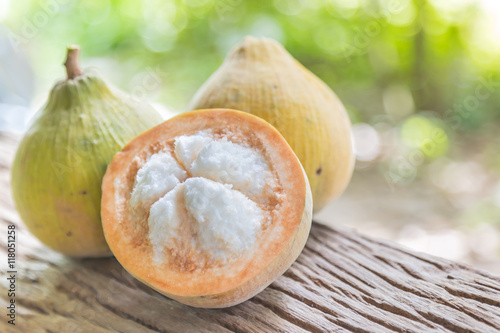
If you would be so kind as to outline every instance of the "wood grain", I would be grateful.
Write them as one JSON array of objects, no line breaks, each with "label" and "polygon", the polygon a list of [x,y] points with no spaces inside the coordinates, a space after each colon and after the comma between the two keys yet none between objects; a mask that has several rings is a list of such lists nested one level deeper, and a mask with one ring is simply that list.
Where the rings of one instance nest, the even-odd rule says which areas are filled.
[{"label": "wood grain", "polygon": [[195,309],[182,305],[155,292],[134,279],[112,258],[92,260],[74,260],[66,258],[44,247],[26,231],[13,207],[9,186],[9,168],[17,141],[16,137],[0,134],[0,226],[2,236],[0,242],[0,258],[2,269],[0,279],[2,307],[8,302],[6,272],[6,232],[8,224],[15,224],[17,229],[17,286],[16,299],[17,309],[16,326],[8,325],[3,309],[0,324],[0,332],[307,332],[428,332],[500,332],[500,278],[470,267],[428,255],[411,251],[387,241],[375,240],[352,231],[337,228],[333,230],[315,223],[305,249],[295,264],[279,279],[257,296],[240,305],[222,310]]}]

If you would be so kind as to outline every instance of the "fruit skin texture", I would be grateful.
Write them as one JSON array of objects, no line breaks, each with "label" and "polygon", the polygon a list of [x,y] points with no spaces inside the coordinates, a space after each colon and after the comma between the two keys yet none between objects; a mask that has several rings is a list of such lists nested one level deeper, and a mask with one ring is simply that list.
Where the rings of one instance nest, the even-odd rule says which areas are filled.
[{"label": "fruit skin texture", "polygon": [[47,105],[39,112],[18,148],[12,169],[11,186],[15,203],[22,219],[32,234],[49,247],[63,254],[74,257],[93,257],[106,256],[111,254],[104,237],[100,217],[101,182],[107,166],[114,154],[118,151],[132,138],[162,121],[161,117],[152,107],[133,100],[117,90],[111,90],[99,77],[84,74],[58,83],[51,91]]},{"label": "fruit skin texture", "polygon": [[[244,112],[232,110],[213,109],[188,112],[172,118],[140,135],[126,145],[121,152],[117,153],[109,166],[103,181],[102,216],[104,232],[109,245],[115,256],[127,271],[142,282],[163,294],[182,303],[195,307],[208,308],[224,308],[238,304],[256,295],[286,271],[298,257],[304,247],[308,237],[312,220],[312,196],[306,175],[295,154],[278,131],[262,119]],[[223,267],[222,278],[213,278],[205,270],[193,276],[189,273],[171,274],[168,270],[153,263],[151,252],[145,240],[138,240],[135,234],[128,233],[127,230],[138,231],[141,227],[140,222],[129,221],[130,215],[125,202],[132,188],[137,167],[132,165],[148,146],[157,147],[157,142],[164,142],[170,138],[212,128],[226,129],[235,124],[247,126],[268,144],[267,149],[272,152],[268,157],[280,176],[289,199],[285,207],[274,221],[278,228],[271,231],[284,230],[281,234],[268,233],[266,237],[270,241],[258,248],[247,267],[240,274]],[[203,283],[192,283],[202,278]],[[175,276],[171,280],[166,276]]]},{"label": "fruit skin texture", "polygon": [[223,63],[196,93],[189,106],[189,110],[212,108],[228,108],[248,112],[264,119],[276,127],[285,138],[300,160],[308,176],[312,191],[315,213],[344,191],[352,175],[354,164],[351,134],[351,124],[344,107],[339,99],[328,86],[294,59],[280,44],[272,39],[247,37],[231,50]]}]

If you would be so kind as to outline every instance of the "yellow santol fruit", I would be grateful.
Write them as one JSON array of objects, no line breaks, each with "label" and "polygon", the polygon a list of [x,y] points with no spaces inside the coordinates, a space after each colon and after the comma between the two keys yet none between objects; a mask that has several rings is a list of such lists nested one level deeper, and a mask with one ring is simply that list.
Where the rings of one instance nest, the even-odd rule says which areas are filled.
[{"label": "yellow santol fruit", "polygon": [[342,103],[329,87],[292,57],[278,42],[265,38],[246,37],[241,43],[232,49],[221,66],[196,93],[188,109],[226,108],[239,110],[251,113],[268,121],[283,135],[298,157],[306,172],[311,186],[315,213],[344,191],[351,177],[354,164],[350,121]]},{"label": "yellow santol fruit", "polygon": [[22,219],[32,234],[49,247],[66,255],[74,257],[94,257],[110,255],[110,251],[103,234],[100,216],[101,184],[106,169],[114,154],[135,136],[161,122],[162,118],[151,106],[135,100],[116,89],[110,89],[102,79],[93,75],[82,73],[78,65],[78,47],[69,47],[66,64],[68,78],[57,83],[51,91],[47,104],[38,114],[20,144],[12,168],[11,186],[16,207]]}]

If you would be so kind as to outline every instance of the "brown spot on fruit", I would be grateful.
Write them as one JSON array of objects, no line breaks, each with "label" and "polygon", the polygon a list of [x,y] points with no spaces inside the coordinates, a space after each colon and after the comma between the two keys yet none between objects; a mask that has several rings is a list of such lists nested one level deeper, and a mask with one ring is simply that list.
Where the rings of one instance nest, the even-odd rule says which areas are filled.
[{"label": "brown spot on fruit", "polygon": [[86,195],[87,193],[87,191],[85,190],[81,191],[78,193],[81,195]]},{"label": "brown spot on fruit", "polygon": [[69,230],[66,234],[66,236],[71,237],[72,236],[72,232],[70,231]]},{"label": "brown spot on fruit", "polygon": [[320,167],[316,170],[316,174],[319,175],[321,174],[322,170],[322,168]]}]

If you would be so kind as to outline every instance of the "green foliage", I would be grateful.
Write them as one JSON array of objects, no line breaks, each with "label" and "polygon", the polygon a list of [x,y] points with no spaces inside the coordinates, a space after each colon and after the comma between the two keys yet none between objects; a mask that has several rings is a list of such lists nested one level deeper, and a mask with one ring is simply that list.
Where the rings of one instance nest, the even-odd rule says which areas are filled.
[{"label": "green foliage", "polygon": [[[496,39],[485,22],[485,11],[480,8],[480,3],[412,0],[345,1],[337,0],[251,0],[153,0],[149,1],[125,0],[28,0],[11,2],[10,13],[5,22],[17,37],[18,43],[28,51],[41,81],[54,81],[62,71],[60,65],[67,43],[81,44],[83,63],[90,62],[111,77],[112,81],[127,90],[134,90],[136,73],[155,72],[162,86],[150,93],[148,97],[182,111],[194,92],[220,64],[229,48],[247,34],[277,38],[301,62],[319,76],[335,90],[350,110],[355,110],[355,121],[373,122],[374,116],[386,113],[384,96],[394,85],[405,87],[413,101],[413,108],[406,116],[423,111],[432,111],[445,120],[451,105],[462,102],[474,92],[480,79],[497,72],[496,61],[500,47],[487,44]],[[498,121],[500,114],[498,104],[500,94],[496,91],[474,108],[471,117],[463,118],[456,130],[472,130],[480,128],[484,122]],[[404,120],[389,114],[389,119],[396,123]]]}]

